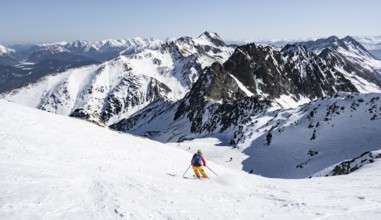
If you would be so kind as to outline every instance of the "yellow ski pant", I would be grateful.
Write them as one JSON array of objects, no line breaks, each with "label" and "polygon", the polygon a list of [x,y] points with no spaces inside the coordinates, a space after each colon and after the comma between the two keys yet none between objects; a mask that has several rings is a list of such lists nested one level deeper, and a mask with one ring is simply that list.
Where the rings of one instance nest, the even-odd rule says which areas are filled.
[{"label": "yellow ski pant", "polygon": [[195,175],[198,177],[196,178],[200,178],[200,172],[204,178],[209,178],[208,175],[207,175],[202,167],[203,166],[192,166],[192,170],[193,168]]}]

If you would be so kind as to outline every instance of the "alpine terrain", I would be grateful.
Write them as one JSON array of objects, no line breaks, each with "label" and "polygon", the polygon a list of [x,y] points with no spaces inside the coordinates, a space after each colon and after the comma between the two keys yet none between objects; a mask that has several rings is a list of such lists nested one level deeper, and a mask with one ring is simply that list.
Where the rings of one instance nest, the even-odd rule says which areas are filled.
[{"label": "alpine terrain", "polygon": [[163,43],[156,49],[147,49],[128,55],[123,55],[100,64],[71,69],[62,73],[50,75],[41,79],[37,82],[1,95],[4,99],[51,112],[86,119],[117,130],[138,135],[142,135],[165,143],[191,141],[195,139],[212,137],[218,139],[223,146],[229,146],[240,151],[245,157],[240,157],[240,169],[269,177],[296,178],[306,178],[347,159],[353,159],[366,152],[379,149],[379,138],[375,135],[379,130],[380,111],[381,62],[373,57],[362,45],[349,36],[341,39],[334,36],[324,39],[286,45],[282,48],[252,44],[245,45],[234,48],[225,44],[216,33],[206,32],[196,38],[184,37]]},{"label": "alpine terrain", "polygon": [[[249,157],[242,159],[242,168],[264,176],[288,178],[305,178],[347,159],[353,159],[368,151],[380,149],[380,138],[376,135],[380,130],[379,122],[380,116],[380,87],[378,61],[372,58],[367,51],[350,38],[339,39],[332,37],[306,46],[298,44],[286,46],[280,50],[270,47],[257,46],[253,44],[238,47],[233,54],[223,65],[216,63],[207,68],[188,94],[181,100],[173,104],[160,100],[153,103],[130,117],[110,126],[112,128],[134,134],[143,135],[162,142],[178,142],[189,141],[199,138],[216,137],[223,144],[237,149]],[[368,61],[377,64],[368,66],[359,64]],[[326,49],[321,49],[324,44]]]},{"label": "alpine terrain", "polygon": [[[315,40],[295,42],[280,46],[250,43],[238,46],[226,44],[217,33],[205,32],[197,37],[184,37],[163,41],[153,39],[113,40],[94,42],[77,41],[70,43],[43,44],[26,49],[22,45],[12,48],[0,47],[0,68],[4,68],[10,73],[1,79],[6,84],[13,81],[12,77],[24,78],[16,72],[24,68],[35,69],[36,64],[53,60],[70,60],[70,65],[60,69],[43,68],[45,72],[24,85],[13,86],[0,92],[0,159],[1,181],[0,218],[9,219],[125,219],[199,219],[209,217],[216,219],[280,219],[373,219],[381,216],[379,169],[381,165],[381,61],[354,38],[333,36]],[[194,179],[189,162],[197,149],[202,149],[207,163],[205,170],[211,179]],[[73,59],[79,62],[74,66]],[[19,53],[21,47],[25,53]]]}]

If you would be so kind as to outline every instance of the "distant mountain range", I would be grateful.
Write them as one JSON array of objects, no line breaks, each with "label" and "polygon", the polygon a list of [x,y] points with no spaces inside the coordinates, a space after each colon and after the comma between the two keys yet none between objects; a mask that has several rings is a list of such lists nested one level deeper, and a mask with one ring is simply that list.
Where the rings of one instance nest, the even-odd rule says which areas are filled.
[{"label": "distant mountain range", "polygon": [[[365,48],[374,56],[380,60],[381,60],[381,36],[354,36],[353,38],[358,42]],[[277,39],[273,40],[256,40],[234,41],[230,41],[228,42],[229,44],[242,45],[250,43],[254,43],[262,45],[273,45],[278,47],[282,47],[288,44],[292,44],[298,42],[302,42],[306,41],[305,39],[275,40]],[[312,41],[312,39],[308,39],[307,41]]]},{"label": "distant mountain range", "polygon": [[128,55],[136,53],[145,49],[157,49],[163,42],[157,39],[149,39],[135,38],[127,40],[108,40],[92,42],[85,41],[61,42],[49,44],[33,45],[14,45],[9,48],[2,46],[0,48],[0,92],[2,92],[27,84],[50,74],[64,71],[73,68],[94,64],[113,59],[121,55]]},{"label": "distant mountain range", "polygon": [[[0,45],[0,93],[24,85],[25,85],[51,73],[62,72],[68,69],[99,63],[113,59],[121,55],[131,55],[146,49],[157,49],[165,42],[153,38],[149,39],[137,38],[132,39],[120,40],[86,41],[61,42],[37,45],[29,44],[18,44],[7,47]],[[379,37],[353,37],[360,43],[376,58],[381,59],[381,36]],[[266,45],[270,44],[281,48],[287,44],[291,44],[302,41],[298,40],[262,40],[260,41],[253,41],[257,44]],[[249,41],[238,41],[229,43],[240,45],[249,43]]]},{"label": "distant mountain range", "polygon": [[[185,37],[159,43],[155,40],[136,43],[132,49],[115,52],[116,57],[105,61],[98,60],[90,65],[64,70],[59,73],[49,74],[28,85],[0,94],[1,98],[54,113],[81,118],[121,131],[144,136],[163,142],[181,142],[204,137],[214,137],[248,155],[248,159],[242,162],[244,170],[253,170],[262,175],[272,177],[301,178],[310,176],[347,159],[353,159],[365,152],[380,149],[375,134],[380,131],[378,125],[381,118],[381,61],[377,59],[352,37],[338,38],[334,36],[322,39],[287,44],[282,47],[250,43],[239,46],[226,44],[216,33],[206,32],[195,38]],[[62,61],[74,56],[90,57],[91,47],[100,50],[101,46],[74,46],[62,42],[62,45],[45,45],[46,50],[39,50],[29,57],[29,62],[45,62],[44,56],[51,57],[58,55]],[[79,53],[67,48],[78,48]],[[347,153],[347,147],[353,149]],[[6,54],[13,54],[11,49]],[[335,147],[334,154],[330,152]]]}]

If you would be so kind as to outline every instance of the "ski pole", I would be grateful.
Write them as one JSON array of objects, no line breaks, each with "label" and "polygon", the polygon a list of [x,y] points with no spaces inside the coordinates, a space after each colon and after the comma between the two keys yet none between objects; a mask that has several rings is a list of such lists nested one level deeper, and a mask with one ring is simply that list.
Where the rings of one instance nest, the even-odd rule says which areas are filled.
[{"label": "ski pole", "polygon": [[218,176],[212,169],[207,166],[206,166],[209,170],[213,172],[216,176]]},{"label": "ski pole", "polygon": [[189,166],[185,172],[182,177],[184,177],[187,172],[191,166],[190,164]]}]

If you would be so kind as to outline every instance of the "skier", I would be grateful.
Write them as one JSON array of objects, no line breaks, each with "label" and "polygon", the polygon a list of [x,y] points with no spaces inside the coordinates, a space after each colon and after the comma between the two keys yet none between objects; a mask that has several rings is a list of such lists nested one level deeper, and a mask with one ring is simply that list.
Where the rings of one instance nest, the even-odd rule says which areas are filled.
[{"label": "skier", "polygon": [[192,168],[194,171],[197,178],[200,178],[200,172],[204,178],[209,178],[202,167],[203,166],[201,165],[206,166],[206,163],[204,157],[202,155],[202,150],[198,149],[197,151],[198,152],[194,154],[191,161]]}]

